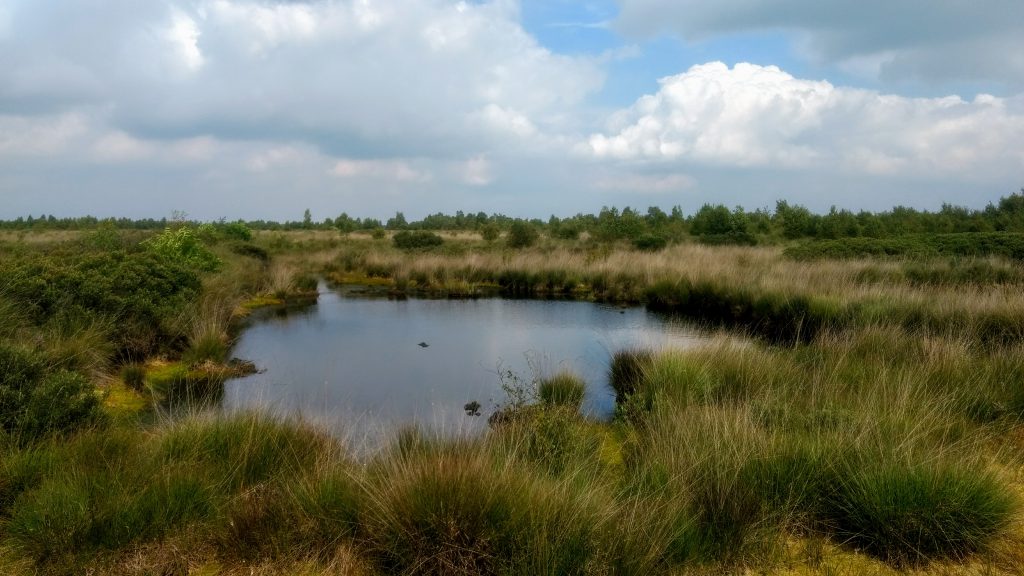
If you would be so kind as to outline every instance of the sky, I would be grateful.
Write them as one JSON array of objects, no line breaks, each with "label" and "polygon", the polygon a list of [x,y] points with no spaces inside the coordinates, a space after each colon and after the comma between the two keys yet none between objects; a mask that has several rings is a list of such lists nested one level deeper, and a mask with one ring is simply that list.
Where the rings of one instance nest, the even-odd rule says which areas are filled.
[{"label": "sky", "polygon": [[606,206],[695,210],[707,203],[770,209],[779,198],[823,212],[832,207],[883,210],[899,205],[935,210],[945,203],[980,208],[1024,187],[1024,3],[1019,0],[620,0],[497,0],[468,2],[420,0],[0,0],[0,218],[35,215],[161,218],[181,211],[196,219],[299,219],[308,207],[316,220],[339,215],[385,218],[401,210],[412,220],[437,211],[496,212],[529,218],[595,212]]}]

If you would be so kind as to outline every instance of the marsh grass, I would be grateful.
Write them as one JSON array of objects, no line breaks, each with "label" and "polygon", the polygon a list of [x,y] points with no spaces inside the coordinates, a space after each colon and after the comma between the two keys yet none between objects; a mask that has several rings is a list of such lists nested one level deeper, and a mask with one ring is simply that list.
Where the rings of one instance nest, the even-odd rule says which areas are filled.
[{"label": "marsh grass", "polygon": [[541,401],[546,404],[557,406],[565,406],[578,409],[582,403],[585,394],[586,384],[579,376],[567,371],[562,371],[552,376],[544,378],[538,383],[538,394]]},{"label": "marsh grass", "polygon": [[[598,423],[579,414],[582,382],[567,373],[510,382],[505,414],[479,436],[441,436],[410,428],[381,450],[350,454],[342,442],[303,421],[252,413],[194,412],[194,403],[180,410],[155,411],[146,419],[99,421],[27,440],[11,429],[0,434],[0,568],[36,573],[182,573],[199,568],[227,574],[329,573],[602,574],[838,573],[1021,574],[1020,427],[1024,409],[1024,349],[1020,342],[1024,305],[1015,264],[1000,259],[791,261],[779,249],[674,245],[654,253],[590,241],[542,238],[531,248],[508,250],[500,243],[447,236],[443,247],[411,256],[385,242],[322,231],[256,235],[269,260],[225,244],[212,247],[224,263],[219,273],[202,276],[202,293],[159,319],[165,354],[182,362],[145,362],[120,368],[126,384],[142,379],[158,398],[218,397],[226,373],[217,368],[239,326],[238,303],[259,295],[294,295],[320,274],[347,279],[371,278],[396,290],[465,294],[496,288],[510,294],[549,295],[650,303],[704,322],[767,337],[762,342],[721,334],[690,350],[617,350],[610,368],[619,417]],[[40,331],[0,290],[0,337],[19,342],[20,367],[7,365],[2,377],[23,372],[33,381],[68,368],[103,371],[144,358],[102,348],[110,325],[57,319],[51,345],[33,341]],[[46,395],[11,412],[56,413]]]},{"label": "marsh grass", "polygon": [[[1002,345],[1024,337],[1024,299],[1017,283],[978,281],[968,294],[953,278],[970,272],[943,272],[986,266],[987,258],[964,259],[952,264],[942,257],[915,263],[885,262],[870,259],[804,262],[784,258],[780,247],[709,247],[682,243],[654,253],[584,241],[569,242],[548,240],[531,249],[510,251],[483,244],[464,243],[456,253],[422,253],[413,255],[364,241],[351,240],[339,245],[335,258],[321,269],[329,277],[341,282],[360,277],[390,278],[396,291],[470,293],[478,287],[496,286],[505,294],[519,296],[566,296],[607,301],[642,303],[704,323],[740,329],[775,340],[808,342],[822,331],[869,326],[881,322],[899,325],[908,330],[924,329],[939,335],[970,331],[976,338]],[[1006,268],[1020,271],[1016,264],[999,264]]]}]

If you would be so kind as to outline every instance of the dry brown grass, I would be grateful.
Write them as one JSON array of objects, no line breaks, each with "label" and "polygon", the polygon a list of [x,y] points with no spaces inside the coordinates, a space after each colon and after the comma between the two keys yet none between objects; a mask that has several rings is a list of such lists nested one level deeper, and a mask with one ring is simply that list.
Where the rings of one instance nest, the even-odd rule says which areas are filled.
[{"label": "dry brown grass", "polygon": [[[471,250],[450,254],[435,252],[407,254],[381,244],[354,242],[343,246],[338,253],[357,250],[362,253],[364,269],[391,270],[391,277],[399,281],[415,278],[428,278],[433,287],[442,288],[452,283],[474,284],[482,277],[497,277],[510,272],[528,274],[540,278],[567,275],[581,280],[600,277],[611,283],[628,283],[635,292],[659,282],[711,282],[739,289],[833,299],[837,301],[898,303],[903,306],[931,309],[938,317],[959,314],[970,316],[998,313],[1024,318],[1024,290],[1017,284],[997,284],[981,286],[925,285],[883,281],[867,282],[862,279],[864,271],[897,270],[904,264],[898,261],[856,260],[801,262],[784,258],[780,247],[712,247],[693,244],[676,245],[658,253],[606,248],[578,249],[566,244],[524,251]],[[315,257],[318,263],[325,259],[322,253]]]}]

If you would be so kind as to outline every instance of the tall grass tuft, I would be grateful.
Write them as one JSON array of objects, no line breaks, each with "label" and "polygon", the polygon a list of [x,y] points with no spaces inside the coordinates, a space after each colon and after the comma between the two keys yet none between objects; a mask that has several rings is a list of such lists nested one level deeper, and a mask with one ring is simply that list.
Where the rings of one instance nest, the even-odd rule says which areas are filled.
[{"label": "tall grass tuft", "polygon": [[621,402],[637,391],[644,376],[645,369],[650,365],[654,355],[651,351],[640,349],[624,349],[617,352],[613,355],[609,371],[609,382],[616,394],[617,400]]},{"label": "tall grass tuft", "polygon": [[521,473],[507,463],[496,462],[479,443],[459,442],[398,453],[381,461],[366,483],[368,505],[362,520],[370,551],[386,572],[430,574],[485,574],[506,573],[583,574],[598,552],[597,538],[603,522],[600,503],[593,494],[572,489],[553,480]]},{"label": "tall grass tuft", "polygon": [[579,408],[584,397],[586,385],[580,377],[570,372],[563,371],[553,376],[541,379],[538,384],[538,394],[541,401],[549,405]]},{"label": "tall grass tuft", "polygon": [[836,536],[888,561],[898,563],[914,563],[938,557],[962,558],[986,547],[1012,522],[1017,503],[990,471],[944,463],[921,463],[909,466],[891,462],[878,462],[868,466],[844,469],[827,511],[835,525]]}]

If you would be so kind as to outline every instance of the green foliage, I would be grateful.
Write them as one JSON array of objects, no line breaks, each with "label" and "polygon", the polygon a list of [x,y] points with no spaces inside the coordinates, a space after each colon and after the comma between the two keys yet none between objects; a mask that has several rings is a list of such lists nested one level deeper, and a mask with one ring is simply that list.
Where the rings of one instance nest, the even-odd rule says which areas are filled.
[{"label": "green foliage", "polygon": [[22,442],[31,442],[55,433],[67,433],[92,424],[100,419],[99,399],[92,384],[82,375],[64,370],[49,371],[41,358],[30,352],[6,345],[0,344],[0,429]]},{"label": "green foliage", "polygon": [[372,229],[371,236],[374,240],[383,240],[386,236],[386,230],[382,227],[376,227]]},{"label": "green foliage", "polygon": [[108,319],[120,327],[113,335],[113,343],[128,356],[139,356],[153,351],[161,344],[173,339],[171,320],[200,293],[200,281],[195,271],[182,263],[147,251],[141,252],[82,253],[64,257],[36,256],[0,264],[0,273],[6,280],[5,288],[7,297],[16,302],[29,321],[40,326],[56,318],[71,319]]},{"label": "green foliage", "polygon": [[144,244],[149,251],[171,261],[178,262],[197,270],[207,272],[217,270],[221,264],[220,260],[203,245],[196,231],[185,226],[175,229],[167,228],[161,233],[145,241]]},{"label": "green foliage", "polygon": [[221,224],[218,227],[222,235],[229,240],[235,240],[243,242],[249,242],[252,238],[252,231],[244,222],[240,221]]},{"label": "green foliage", "polygon": [[970,257],[999,256],[1015,260],[1024,260],[1024,234],[1009,232],[980,232],[974,233],[908,235],[891,238],[849,238],[838,240],[809,241],[786,249],[784,254],[790,258],[800,260],[831,258],[895,257],[904,258],[924,258],[941,256]]},{"label": "green foliage", "polygon": [[691,223],[691,233],[699,237],[704,244],[728,244],[755,245],[757,241],[752,232],[749,218],[740,206],[731,212],[724,206],[704,205],[693,217]]},{"label": "green foliage", "polygon": [[660,235],[647,233],[639,236],[633,240],[633,246],[639,250],[654,252],[660,251],[666,247],[668,243],[667,239]]},{"label": "green foliage", "polygon": [[427,249],[441,246],[444,242],[440,236],[434,233],[427,231],[414,231],[402,230],[394,235],[392,239],[395,246],[400,249],[407,250]]},{"label": "green foliage", "polygon": [[526,248],[535,244],[539,238],[539,234],[536,228],[529,223],[521,220],[515,220],[510,227],[506,239],[506,245],[511,248]]},{"label": "green foliage", "polygon": [[483,240],[490,243],[498,239],[500,235],[500,230],[496,224],[492,223],[488,223],[480,228],[480,233]]}]

